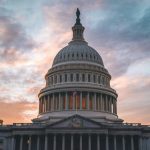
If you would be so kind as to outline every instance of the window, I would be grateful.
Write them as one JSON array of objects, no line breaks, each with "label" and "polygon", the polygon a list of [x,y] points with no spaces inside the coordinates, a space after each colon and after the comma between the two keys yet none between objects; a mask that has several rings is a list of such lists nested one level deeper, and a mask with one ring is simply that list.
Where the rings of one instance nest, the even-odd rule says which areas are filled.
[{"label": "window", "polygon": [[85,82],[85,74],[82,74],[82,81]]},{"label": "window", "polygon": [[104,86],[104,77],[102,77],[102,83]]},{"label": "window", "polygon": [[51,82],[53,85],[53,75],[51,78]]},{"label": "window", "polygon": [[65,82],[67,82],[67,74],[65,74]]},{"label": "window", "polygon": [[3,140],[1,138],[0,140],[0,144],[3,144]]},{"label": "window", "polygon": [[78,83],[79,79],[79,74],[76,74],[76,80]]},{"label": "window", "polygon": [[70,77],[70,81],[73,82],[73,74],[71,74]]},{"label": "window", "polygon": [[57,76],[55,76],[55,85],[57,82]]},{"label": "window", "polygon": [[86,109],[86,104],[87,106],[86,101],[86,95],[87,94],[83,93],[82,98],[82,109]]},{"label": "window", "polygon": [[60,75],[60,84],[62,81],[62,75]]},{"label": "window", "polygon": [[98,82],[100,85],[100,76],[98,76]]},{"label": "window", "polygon": [[73,109],[73,94],[70,93],[69,96],[69,109]]},{"label": "window", "polygon": [[96,77],[97,76],[93,75],[93,82],[96,83]]},{"label": "window", "polygon": [[88,82],[91,82],[91,78],[89,73],[88,76]]}]

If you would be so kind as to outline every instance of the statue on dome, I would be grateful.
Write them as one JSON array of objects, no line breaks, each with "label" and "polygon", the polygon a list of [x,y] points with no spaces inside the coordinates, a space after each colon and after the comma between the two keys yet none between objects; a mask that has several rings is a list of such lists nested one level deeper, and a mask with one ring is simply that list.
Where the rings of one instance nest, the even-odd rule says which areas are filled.
[{"label": "statue on dome", "polygon": [[80,18],[80,12],[78,8],[77,7],[76,16],[77,16],[75,25],[81,25],[80,20],[79,16]]},{"label": "statue on dome", "polygon": [[77,7],[76,15],[79,20],[80,12],[78,8]]}]

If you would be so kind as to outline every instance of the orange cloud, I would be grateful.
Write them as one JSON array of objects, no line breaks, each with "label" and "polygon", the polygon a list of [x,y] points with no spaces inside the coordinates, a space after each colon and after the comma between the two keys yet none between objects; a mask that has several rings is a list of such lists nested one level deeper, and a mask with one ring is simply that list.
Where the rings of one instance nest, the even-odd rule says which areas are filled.
[{"label": "orange cloud", "polygon": [[0,102],[0,120],[1,118],[4,122],[4,124],[20,123],[31,122],[31,119],[35,118],[37,115],[38,107],[38,103],[21,102],[16,102],[10,103]]}]

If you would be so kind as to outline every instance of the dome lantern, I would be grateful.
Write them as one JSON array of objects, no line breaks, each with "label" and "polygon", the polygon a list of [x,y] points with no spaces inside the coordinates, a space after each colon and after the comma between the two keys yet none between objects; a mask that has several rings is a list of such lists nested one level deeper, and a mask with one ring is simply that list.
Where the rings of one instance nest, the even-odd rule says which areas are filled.
[{"label": "dome lantern", "polygon": [[84,41],[83,33],[85,28],[84,28],[80,22],[80,12],[78,8],[77,7],[76,16],[77,16],[75,25],[72,27],[73,33],[73,39],[71,40],[75,41],[79,41],[78,40]]}]

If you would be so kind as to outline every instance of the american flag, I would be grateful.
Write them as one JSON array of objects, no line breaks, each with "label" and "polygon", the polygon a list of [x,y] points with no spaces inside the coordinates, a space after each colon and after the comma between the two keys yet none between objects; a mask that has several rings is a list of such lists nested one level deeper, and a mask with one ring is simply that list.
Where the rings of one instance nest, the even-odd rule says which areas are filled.
[{"label": "american flag", "polygon": [[75,90],[73,93],[73,96],[76,96],[77,94],[77,92]]}]

